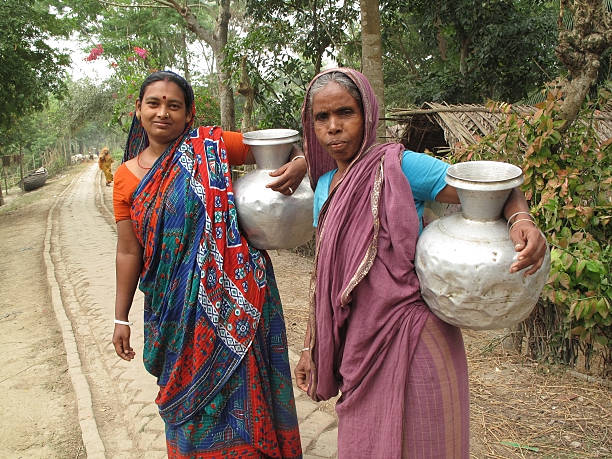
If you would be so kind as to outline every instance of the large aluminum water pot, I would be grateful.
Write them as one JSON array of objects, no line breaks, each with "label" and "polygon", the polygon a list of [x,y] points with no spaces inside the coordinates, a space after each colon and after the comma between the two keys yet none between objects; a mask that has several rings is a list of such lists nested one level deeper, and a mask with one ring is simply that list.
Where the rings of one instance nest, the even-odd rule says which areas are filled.
[{"label": "large aluminum water pot", "polygon": [[457,189],[463,212],[436,219],[425,228],[417,243],[415,266],[420,282],[422,295],[429,308],[441,319],[456,326],[473,329],[494,329],[510,327],[527,318],[533,309],[547,280],[550,268],[550,254],[547,248],[544,263],[537,272],[525,277],[523,271],[510,274],[509,269],[517,254],[508,234],[507,222],[502,217],[503,207],[512,189],[523,183],[522,169],[510,164],[490,161],[472,161],[453,165],[447,171],[446,182]]},{"label": "large aluminum water pot", "polygon": [[250,146],[256,161],[257,168],[234,181],[234,192],[240,228],[252,246],[261,249],[285,249],[294,248],[307,242],[313,237],[313,193],[306,176],[291,196],[287,196],[267,188],[267,184],[278,178],[268,175],[288,161],[294,143],[299,140],[299,132],[288,129],[266,129],[244,133],[242,141]]}]

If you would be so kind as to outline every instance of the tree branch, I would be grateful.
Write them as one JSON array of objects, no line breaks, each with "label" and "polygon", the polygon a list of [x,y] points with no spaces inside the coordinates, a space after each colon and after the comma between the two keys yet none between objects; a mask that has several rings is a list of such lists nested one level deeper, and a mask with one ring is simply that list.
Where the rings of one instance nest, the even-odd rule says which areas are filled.
[{"label": "tree branch", "polygon": [[[152,0],[156,3],[148,4],[127,4],[117,3],[109,1],[103,0],[97,0],[101,5],[125,8],[175,8],[170,4],[163,1],[165,0]],[[192,5],[184,5],[183,8],[202,7],[202,4],[194,4]]]}]

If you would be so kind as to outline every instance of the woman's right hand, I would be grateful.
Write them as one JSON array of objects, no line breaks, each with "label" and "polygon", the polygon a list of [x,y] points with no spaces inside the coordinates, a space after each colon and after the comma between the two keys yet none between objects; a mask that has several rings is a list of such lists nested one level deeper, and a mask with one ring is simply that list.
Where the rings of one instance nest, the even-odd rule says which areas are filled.
[{"label": "woman's right hand", "polygon": [[307,392],[311,375],[310,355],[310,351],[306,350],[302,352],[300,358],[295,368],[294,372],[296,379],[296,383],[297,387],[305,392]]},{"label": "woman's right hand", "polygon": [[128,325],[119,324],[115,324],[114,334],[112,340],[116,352],[119,357],[127,361],[131,360],[135,357],[135,353],[130,344],[130,335],[131,331]]},{"label": "woman's right hand", "polygon": [[270,177],[278,177],[278,179],[267,184],[266,187],[285,195],[288,196],[292,195],[297,189],[302,181],[307,171],[307,164],[304,157],[297,157],[297,160],[291,160],[279,168],[269,173]]}]

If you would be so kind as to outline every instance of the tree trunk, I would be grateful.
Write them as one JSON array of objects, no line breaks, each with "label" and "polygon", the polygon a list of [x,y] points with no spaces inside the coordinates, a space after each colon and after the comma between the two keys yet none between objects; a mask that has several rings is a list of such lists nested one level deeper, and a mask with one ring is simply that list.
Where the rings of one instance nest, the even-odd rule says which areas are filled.
[{"label": "tree trunk", "polygon": [[219,7],[215,29],[213,33],[203,27],[188,6],[180,5],[174,0],[167,0],[172,6],[184,19],[188,29],[194,33],[197,37],[209,45],[212,49],[216,67],[219,83],[219,99],[221,115],[221,125],[224,129],[233,130],[235,127],[235,113],[233,93],[231,86],[231,75],[229,70],[224,69],[225,51],[225,47],[227,43],[229,22],[231,16],[230,7],[230,0],[220,0]]},{"label": "tree trunk", "polygon": [[188,81],[190,81],[190,75],[189,64],[187,44],[186,34],[183,28],[181,35],[182,41],[182,46],[181,53],[183,69],[184,78]]},{"label": "tree trunk", "polygon": [[467,61],[470,51],[470,44],[471,40],[469,38],[465,38],[461,40],[460,55],[459,70],[461,75],[465,76],[467,73]]},{"label": "tree trunk", "polygon": [[439,17],[435,20],[436,33],[436,37],[438,45],[438,49],[440,53],[440,57],[442,61],[447,61],[447,51],[448,45],[445,37],[443,31],[442,23]]},{"label": "tree trunk", "polygon": [[241,62],[241,78],[238,90],[239,93],[245,97],[245,104],[243,110],[243,115],[241,127],[242,132],[247,132],[255,130],[252,120],[252,116],[254,104],[254,99],[255,91],[250,81],[247,69],[246,60],[246,56],[243,56]]},{"label": "tree trunk", "polygon": [[71,153],[72,155],[71,148],[71,136],[69,135],[67,140],[65,140],[64,149],[66,165],[70,165],[71,163]]},{"label": "tree trunk", "polygon": [[322,64],[322,52],[318,52],[315,58],[314,67],[314,74],[317,75],[321,72]]},{"label": "tree trunk", "polygon": [[[612,45],[612,13],[607,12],[603,0],[561,0],[561,8],[558,21],[559,33],[559,43],[556,49],[557,55],[568,70],[568,77],[563,86],[564,98],[561,109],[561,118],[566,121],[560,130],[564,131],[575,120],[588,92],[597,79],[602,54]],[[573,25],[572,30],[567,30],[563,21],[564,15],[570,15],[573,19]]]},{"label": "tree trunk", "polygon": [[226,55],[225,48],[228,38],[228,33],[229,21],[231,16],[230,7],[230,0],[221,0],[217,22],[214,35],[216,44],[214,51],[216,48],[216,67],[219,80],[219,89],[221,120],[221,125],[223,129],[230,130],[235,130],[235,109],[233,93],[231,85],[231,74],[225,65],[225,59]]},{"label": "tree trunk", "polygon": [[23,153],[20,147],[19,165],[20,181],[20,187],[22,191],[24,191],[24,187],[23,180],[24,176],[23,173]]},{"label": "tree trunk", "polygon": [[[360,0],[361,12],[362,52],[362,71],[371,83],[379,104],[379,119],[384,117],[385,112],[384,97],[384,83],[382,67],[382,47],[380,25],[379,0]],[[382,141],[386,135],[384,120],[378,124],[377,134],[378,140]]]},{"label": "tree trunk", "polygon": [[[4,199],[2,191],[2,187],[0,185],[0,206],[4,205]],[[3,167],[4,169],[4,166]]]}]

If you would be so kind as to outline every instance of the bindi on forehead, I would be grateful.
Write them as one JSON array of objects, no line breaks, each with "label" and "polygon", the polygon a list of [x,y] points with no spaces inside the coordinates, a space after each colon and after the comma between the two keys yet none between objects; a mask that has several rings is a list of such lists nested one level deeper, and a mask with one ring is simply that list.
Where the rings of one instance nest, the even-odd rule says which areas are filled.
[{"label": "bindi on forehead", "polygon": [[161,99],[166,100],[166,96],[165,95],[161,97],[163,98]]}]

